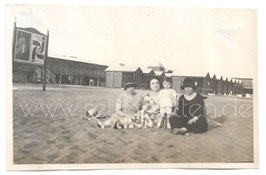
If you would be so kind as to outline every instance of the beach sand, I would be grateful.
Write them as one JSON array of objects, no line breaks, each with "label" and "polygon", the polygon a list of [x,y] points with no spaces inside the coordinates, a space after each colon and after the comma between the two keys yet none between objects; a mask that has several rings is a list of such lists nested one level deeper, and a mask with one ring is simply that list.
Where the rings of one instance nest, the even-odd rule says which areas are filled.
[{"label": "beach sand", "polygon": [[[225,108],[227,118],[222,127],[215,128],[203,134],[193,134],[187,137],[186,136],[170,134],[168,129],[132,129],[126,130],[102,129],[98,129],[94,120],[89,121],[85,119],[85,110],[99,104],[98,108],[104,113],[113,113],[115,106],[115,101],[118,96],[123,90],[119,89],[97,88],[80,89],[62,88],[58,89],[54,88],[49,89],[45,92],[41,91],[41,88],[17,88],[13,90],[13,140],[14,144],[13,148],[15,164],[45,164],[68,163],[200,163],[214,162],[224,163],[253,162],[253,105],[251,99],[236,98],[232,97],[211,96],[206,100],[208,116],[215,118],[224,114],[222,109]],[[31,106],[31,112],[35,111],[33,115],[24,116],[28,111],[26,105]],[[54,116],[49,115],[45,116],[46,112],[49,106]],[[247,109],[247,105],[251,108],[243,114],[240,109]],[[145,94],[149,91],[142,90],[137,92]],[[68,108],[71,109],[72,115],[66,112]],[[237,106],[235,111],[233,104]]]}]

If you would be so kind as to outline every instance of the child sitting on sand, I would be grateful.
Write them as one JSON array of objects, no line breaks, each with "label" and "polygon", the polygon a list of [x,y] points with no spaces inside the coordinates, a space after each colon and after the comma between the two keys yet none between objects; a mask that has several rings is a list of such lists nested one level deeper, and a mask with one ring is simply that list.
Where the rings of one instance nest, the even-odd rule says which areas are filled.
[{"label": "child sitting on sand", "polygon": [[182,95],[179,99],[179,106],[178,110],[175,115],[173,115],[170,119],[170,123],[172,131],[175,134],[185,134],[189,135],[189,133],[198,133],[207,132],[208,128],[208,124],[206,118],[206,112],[204,99],[206,98],[195,92],[196,88],[195,83],[191,78],[187,78],[183,80],[183,85],[180,89],[184,90],[184,95]]},{"label": "child sitting on sand", "polygon": [[[159,101],[160,111],[160,117],[158,120],[157,127],[158,129],[161,125],[163,120],[166,120],[167,126],[167,128],[170,128],[169,118],[173,113],[173,111],[176,105],[177,98],[177,94],[175,90],[171,89],[172,81],[172,79],[168,77],[165,77],[163,81],[163,83],[164,89],[160,90],[158,97]],[[165,127],[164,125],[163,127]]]}]

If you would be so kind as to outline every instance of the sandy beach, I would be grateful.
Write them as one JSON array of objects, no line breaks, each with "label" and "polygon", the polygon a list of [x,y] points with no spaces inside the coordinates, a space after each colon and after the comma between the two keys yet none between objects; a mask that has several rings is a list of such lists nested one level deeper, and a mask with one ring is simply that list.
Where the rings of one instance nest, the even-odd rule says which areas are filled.
[{"label": "sandy beach", "polygon": [[[214,118],[218,116],[224,115],[223,107],[225,110],[227,118],[222,127],[215,128],[203,134],[193,134],[188,137],[170,134],[168,129],[133,129],[127,130],[101,129],[97,128],[94,120],[89,121],[85,119],[85,110],[98,104],[103,113],[111,113],[114,111],[116,98],[124,90],[120,89],[96,88],[83,88],[79,89],[65,88],[47,88],[46,92],[41,91],[41,87],[35,88],[23,88],[19,87],[13,89],[13,120],[14,164],[39,164],[72,163],[185,163],[189,162],[195,163],[202,162],[237,163],[253,162],[253,103],[252,99],[248,99],[232,97],[211,96],[206,100],[208,116]],[[31,108],[32,115],[25,115],[28,112],[27,105]],[[137,91],[144,94],[149,91],[139,90]],[[249,105],[248,111],[247,109],[243,115],[243,108],[246,109]],[[48,108],[51,108],[49,115]]]}]

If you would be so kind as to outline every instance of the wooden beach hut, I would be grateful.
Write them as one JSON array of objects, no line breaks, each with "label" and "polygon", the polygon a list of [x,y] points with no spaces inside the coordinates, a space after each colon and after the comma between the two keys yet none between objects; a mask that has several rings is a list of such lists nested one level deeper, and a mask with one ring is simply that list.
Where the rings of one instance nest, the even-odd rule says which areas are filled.
[{"label": "wooden beach hut", "polygon": [[143,73],[140,67],[136,67],[118,66],[110,66],[105,70],[106,74],[106,87],[110,87],[119,88],[123,87],[123,85],[127,82],[135,82],[137,86],[137,87],[141,87],[143,84],[142,85],[143,79]]},{"label": "wooden beach hut", "polygon": [[174,71],[172,75],[173,82],[172,87],[178,92],[182,92],[181,87],[185,78],[192,78],[195,82],[195,86],[197,86],[197,91],[200,93],[206,94],[211,91],[211,81],[209,73],[203,72],[181,71]]},{"label": "wooden beach hut", "polygon": [[141,69],[143,73],[142,86],[140,86],[146,88],[144,89],[149,89],[149,83],[152,78],[156,76],[154,71],[152,69],[146,68],[141,68]]},{"label": "wooden beach hut", "polygon": [[223,88],[224,84],[223,76],[217,76],[216,82],[217,86],[217,95],[223,95],[224,93],[224,86]]},{"label": "wooden beach hut", "polygon": [[228,95],[228,77],[226,77],[226,78],[223,82],[223,95]]},{"label": "wooden beach hut", "polygon": [[211,93],[216,94],[214,95],[218,94],[217,83],[217,79],[215,74],[214,73],[211,79],[211,86],[212,90]]},{"label": "wooden beach hut", "polygon": [[234,84],[233,86],[233,80],[230,78],[228,78],[227,91],[228,96],[229,95],[233,95],[233,88]]}]

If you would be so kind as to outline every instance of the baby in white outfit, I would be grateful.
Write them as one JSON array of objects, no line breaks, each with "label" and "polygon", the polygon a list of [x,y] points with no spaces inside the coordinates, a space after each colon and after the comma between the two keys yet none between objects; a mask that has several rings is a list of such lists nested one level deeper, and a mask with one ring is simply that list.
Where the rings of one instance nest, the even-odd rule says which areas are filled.
[{"label": "baby in white outfit", "polygon": [[170,128],[169,118],[170,118],[172,114],[174,109],[176,106],[177,98],[177,94],[175,90],[171,89],[172,82],[171,78],[166,77],[163,82],[164,89],[163,89],[159,92],[158,99],[159,97],[160,115],[161,117],[159,121],[158,119],[157,128],[159,128],[160,127],[164,118],[166,119],[167,124],[167,128]]}]

